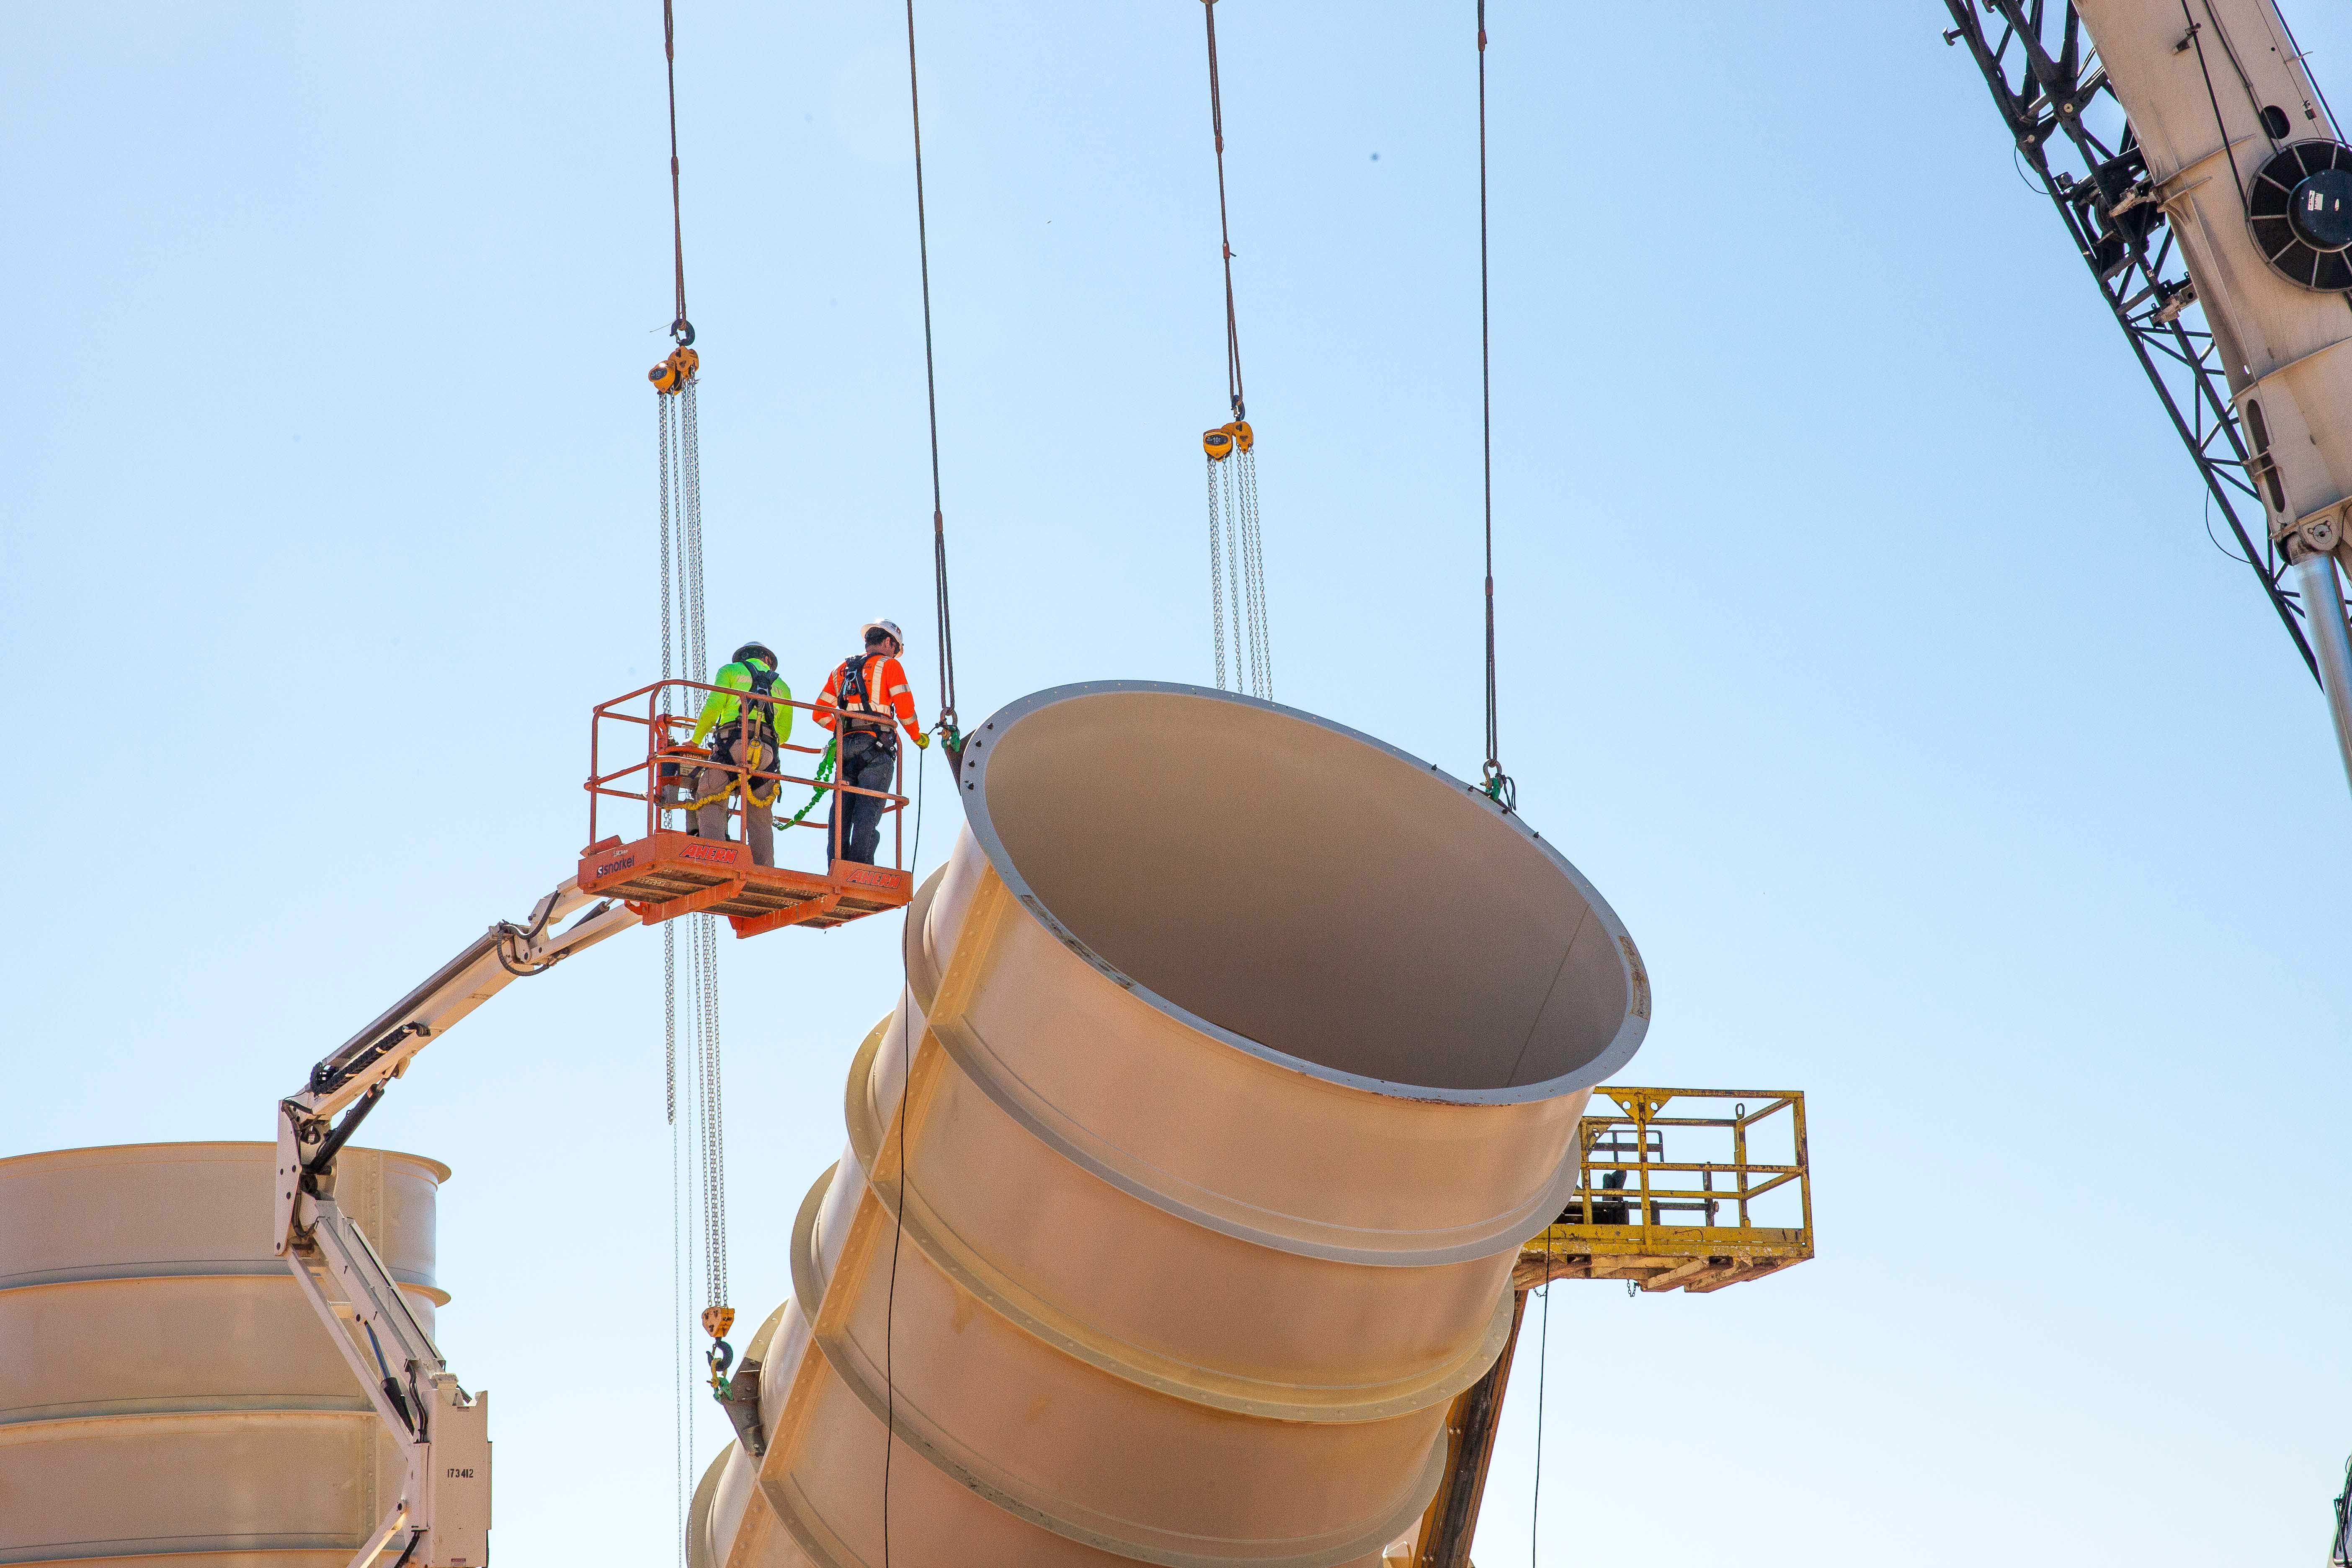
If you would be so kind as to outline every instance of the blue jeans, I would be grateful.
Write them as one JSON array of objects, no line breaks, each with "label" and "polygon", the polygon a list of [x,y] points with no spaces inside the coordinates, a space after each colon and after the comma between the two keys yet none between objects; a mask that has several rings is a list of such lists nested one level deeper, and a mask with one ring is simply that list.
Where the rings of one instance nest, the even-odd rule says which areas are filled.
[{"label": "blue jeans", "polygon": [[[873,865],[878,847],[880,819],[887,802],[880,795],[846,794],[836,790],[828,819],[828,846],[835,844],[834,832],[840,832],[838,858],[853,862]],[[897,773],[898,745],[877,742],[869,735],[853,732],[841,742],[836,777],[839,784],[877,791],[890,791]]]}]

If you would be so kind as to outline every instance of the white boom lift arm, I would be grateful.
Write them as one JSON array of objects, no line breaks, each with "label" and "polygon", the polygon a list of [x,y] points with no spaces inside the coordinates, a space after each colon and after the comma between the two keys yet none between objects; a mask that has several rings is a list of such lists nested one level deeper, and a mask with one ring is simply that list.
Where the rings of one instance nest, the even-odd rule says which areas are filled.
[{"label": "white boom lift arm", "polygon": [[335,1201],[336,1157],[362,1121],[423,1047],[506,987],[640,922],[626,904],[605,900],[561,931],[552,929],[590,902],[572,878],[540,900],[527,926],[499,921],[310,1071],[306,1086],[278,1102],[274,1244],[389,1432],[405,1447],[401,1493],[350,1568],[370,1568],[404,1530],[408,1535],[394,1568],[483,1568],[491,1512],[487,1392],[469,1394],[461,1387],[364,1234]]}]

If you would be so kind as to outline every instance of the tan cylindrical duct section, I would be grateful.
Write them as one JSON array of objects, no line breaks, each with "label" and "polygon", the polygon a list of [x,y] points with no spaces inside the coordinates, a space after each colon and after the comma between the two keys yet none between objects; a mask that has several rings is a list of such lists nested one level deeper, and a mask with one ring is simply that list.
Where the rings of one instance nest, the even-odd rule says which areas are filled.
[{"label": "tan cylindrical duct section", "polygon": [[1650,997],[1638,954],[1613,912],[1557,851],[1471,786],[1352,731],[1272,704],[1194,688],[1123,682],[1056,689],[1007,707],[971,735],[959,783],[968,826],[910,910],[905,991],[857,1054],[846,1089],[847,1151],[801,1204],[791,1231],[794,1292],[746,1348],[761,1364],[763,1459],[734,1446],[704,1476],[689,1524],[694,1568],[926,1568],[1157,1563],[1181,1568],[1369,1564],[1416,1520],[1440,1479],[1447,1403],[1491,1365],[1508,1331],[1508,1274],[1519,1243],[1559,1213],[1574,1173],[1574,1129],[1591,1087],[1632,1058],[1646,1027]]},{"label": "tan cylindrical duct section", "polygon": [[[262,1142],[201,1142],[73,1149],[0,1160],[0,1564],[160,1563],[202,1555],[208,1568],[341,1568],[365,1542],[402,1481],[401,1457],[273,1248],[269,1229],[276,1148]],[[418,1156],[349,1148],[339,1158],[338,1195],[371,1237],[427,1330],[444,1294],[435,1283],[435,1195],[447,1168]]]}]

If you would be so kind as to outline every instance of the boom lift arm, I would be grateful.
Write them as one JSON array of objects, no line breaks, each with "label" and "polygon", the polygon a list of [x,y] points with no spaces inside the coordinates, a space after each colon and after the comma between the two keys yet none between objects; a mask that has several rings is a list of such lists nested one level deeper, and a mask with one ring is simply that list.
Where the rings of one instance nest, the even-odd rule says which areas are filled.
[{"label": "boom lift arm", "polygon": [[[366,1237],[336,1201],[336,1156],[418,1052],[516,979],[533,975],[625,930],[698,912],[729,916],[739,938],[788,927],[825,930],[908,903],[913,881],[907,869],[831,858],[824,873],[801,872],[754,860],[740,802],[757,789],[800,785],[839,798],[844,784],[752,765],[718,764],[735,775],[723,831],[707,837],[670,829],[678,768],[708,774],[709,754],[684,744],[692,721],[664,704],[682,691],[689,713],[723,689],[698,681],[659,681],[598,706],[592,714],[589,838],[578,872],[540,900],[526,923],[498,922],[311,1069],[303,1087],[278,1102],[273,1244],[406,1458],[400,1495],[350,1568],[368,1568],[406,1531],[393,1568],[481,1568],[487,1560],[490,1490],[486,1397],[462,1389]],[[749,1365],[730,1381],[722,1318],[713,1335],[713,1389],[746,1442],[757,1446],[757,1381]],[[641,839],[600,835],[617,802],[627,818],[644,811]],[[606,724],[621,724],[631,737],[608,772],[603,738]],[[902,817],[908,796],[890,791],[846,786]],[[740,700],[819,713],[814,705],[729,692]],[[780,751],[816,754],[814,748],[785,744]]]},{"label": "boom lift arm", "polygon": [[641,921],[625,903],[600,900],[561,931],[554,928],[592,902],[573,878],[540,900],[527,924],[499,921],[310,1071],[305,1087],[278,1102],[274,1245],[405,1458],[400,1494],[351,1567],[367,1568],[406,1531],[394,1568],[479,1568],[487,1562],[490,1475],[486,1393],[469,1394],[460,1386],[362,1229],[336,1204],[336,1156],[421,1048],[518,978],[534,975]]}]

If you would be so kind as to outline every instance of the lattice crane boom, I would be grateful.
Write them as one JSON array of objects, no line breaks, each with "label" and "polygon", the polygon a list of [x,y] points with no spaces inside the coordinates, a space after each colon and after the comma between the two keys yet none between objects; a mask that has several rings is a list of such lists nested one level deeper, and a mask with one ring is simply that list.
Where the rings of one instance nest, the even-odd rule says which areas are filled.
[{"label": "lattice crane boom", "polygon": [[[2184,0],[2177,6],[2141,0],[1945,0],[1953,22],[1946,41],[1968,46],[2026,163],[2054,205],[2266,595],[2326,692],[2348,779],[2352,777],[2352,649],[2336,570],[2352,521],[2352,355],[2339,352],[2352,330],[2352,154],[2273,0]],[[2101,132],[2103,96],[2122,112],[2122,133]],[[2240,510],[2263,518],[2258,544]]]}]

